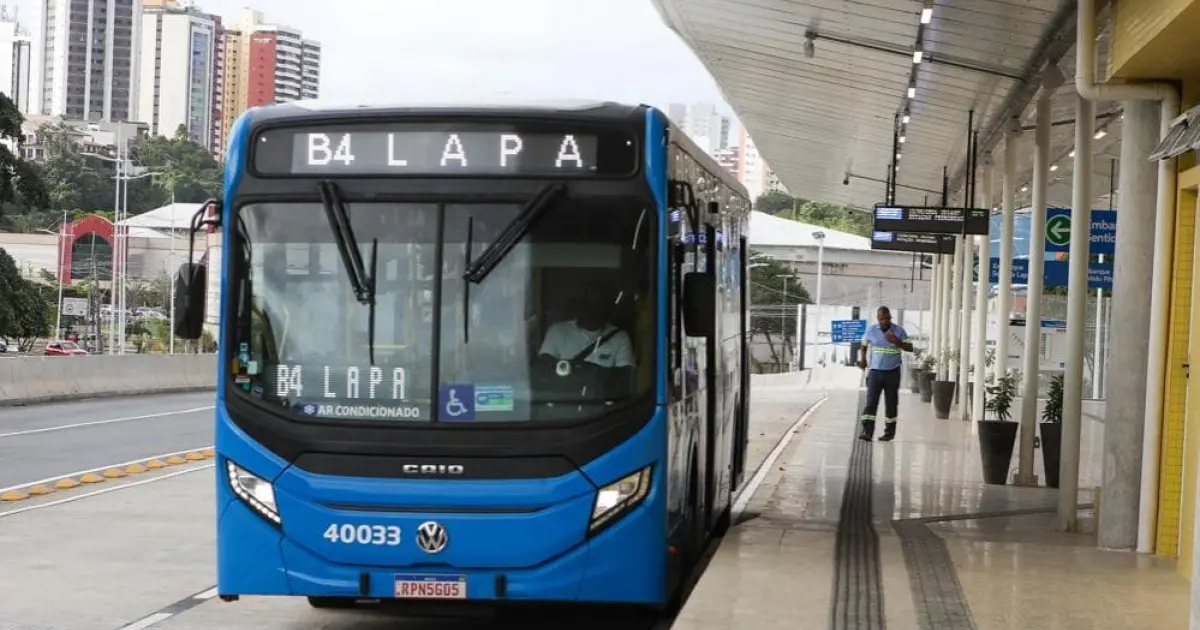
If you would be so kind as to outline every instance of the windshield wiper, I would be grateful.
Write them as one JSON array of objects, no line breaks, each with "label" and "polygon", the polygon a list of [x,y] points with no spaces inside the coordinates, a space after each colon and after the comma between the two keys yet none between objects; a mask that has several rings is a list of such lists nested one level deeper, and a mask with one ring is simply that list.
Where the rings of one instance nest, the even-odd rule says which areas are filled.
[{"label": "windshield wiper", "polygon": [[368,339],[370,362],[374,364],[375,299],[377,255],[378,240],[374,239],[372,247],[371,269],[368,273],[350,222],[347,209],[334,182],[327,180],[319,183],[319,190],[326,215],[343,263],[358,302],[369,306]]},{"label": "windshield wiper", "polygon": [[529,232],[546,210],[567,191],[563,184],[554,183],[544,187],[527,203],[513,220],[502,230],[500,234],[468,268],[462,277],[466,280],[477,284],[481,282],[491,273],[518,242]]}]

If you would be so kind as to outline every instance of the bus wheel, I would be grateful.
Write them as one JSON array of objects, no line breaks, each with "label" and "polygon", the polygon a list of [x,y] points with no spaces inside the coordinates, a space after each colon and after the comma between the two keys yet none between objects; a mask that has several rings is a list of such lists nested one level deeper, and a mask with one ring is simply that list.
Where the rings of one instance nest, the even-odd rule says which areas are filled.
[{"label": "bus wheel", "polygon": [[306,598],[312,608],[327,609],[346,609],[355,607],[356,603],[356,599],[352,598],[338,597],[317,597],[311,596]]}]

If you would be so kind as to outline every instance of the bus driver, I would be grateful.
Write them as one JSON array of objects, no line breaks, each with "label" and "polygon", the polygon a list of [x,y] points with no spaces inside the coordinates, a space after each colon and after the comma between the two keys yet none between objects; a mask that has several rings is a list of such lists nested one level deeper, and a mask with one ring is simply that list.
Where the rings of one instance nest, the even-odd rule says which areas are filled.
[{"label": "bus driver", "polygon": [[582,296],[572,301],[570,310],[573,317],[553,324],[548,328],[539,352],[539,358],[553,365],[553,372],[561,377],[571,376],[576,364],[583,363],[606,369],[620,369],[632,375],[635,361],[631,340],[628,334],[608,321],[613,304],[603,297],[608,292],[593,284],[588,286]]}]

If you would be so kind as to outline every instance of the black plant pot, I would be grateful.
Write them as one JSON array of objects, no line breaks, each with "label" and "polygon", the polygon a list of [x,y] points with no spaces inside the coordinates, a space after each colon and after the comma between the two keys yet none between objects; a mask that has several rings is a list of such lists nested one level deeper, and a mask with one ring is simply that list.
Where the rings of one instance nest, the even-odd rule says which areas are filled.
[{"label": "black plant pot", "polygon": [[927,403],[932,400],[933,392],[933,384],[936,378],[935,372],[920,372],[920,389],[921,401]]},{"label": "black plant pot", "polygon": [[911,392],[915,394],[921,394],[921,384],[922,372],[918,369],[914,368],[909,370],[909,384]]},{"label": "black plant pot", "polygon": [[933,403],[935,411],[935,416],[939,419],[949,419],[950,413],[956,389],[956,382],[952,381],[939,381],[933,382]]},{"label": "black plant pot", "polygon": [[1045,473],[1045,479],[1047,487],[1058,488],[1059,484],[1061,437],[1061,424],[1055,423],[1041,422],[1039,426],[1041,438],[1041,447]]},{"label": "black plant pot", "polygon": [[995,485],[1006,485],[1019,424],[1011,421],[978,421],[978,429],[984,483]]}]

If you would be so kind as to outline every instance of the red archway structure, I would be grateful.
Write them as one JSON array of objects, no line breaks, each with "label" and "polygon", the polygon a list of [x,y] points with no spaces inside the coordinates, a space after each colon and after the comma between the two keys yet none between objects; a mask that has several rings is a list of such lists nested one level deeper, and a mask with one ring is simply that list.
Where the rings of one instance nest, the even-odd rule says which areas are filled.
[{"label": "red archway structure", "polygon": [[58,271],[59,282],[69,285],[75,280],[90,278],[95,273],[99,279],[108,280],[113,276],[114,228],[114,224],[103,217],[93,214],[89,214],[67,225],[65,231],[65,238],[59,238],[59,253],[60,267]]}]

